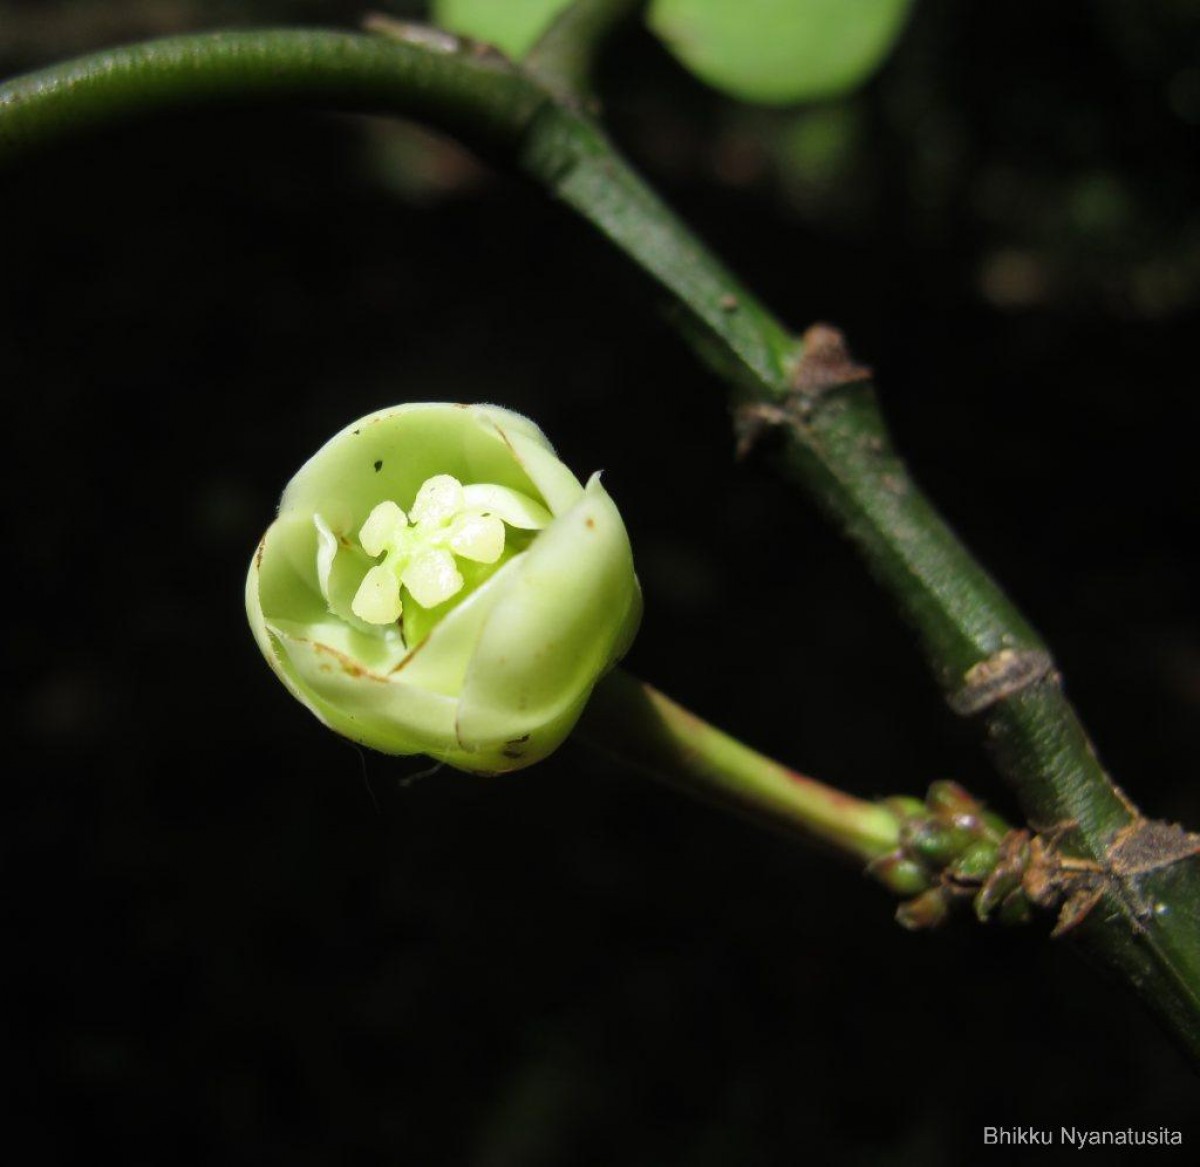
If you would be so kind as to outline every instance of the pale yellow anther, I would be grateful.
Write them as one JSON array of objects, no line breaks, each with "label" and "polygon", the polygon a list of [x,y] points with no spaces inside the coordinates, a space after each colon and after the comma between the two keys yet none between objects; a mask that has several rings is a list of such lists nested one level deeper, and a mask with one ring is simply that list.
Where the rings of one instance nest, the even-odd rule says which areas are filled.
[{"label": "pale yellow anther", "polygon": [[463,587],[464,581],[455,564],[453,555],[448,550],[434,549],[421,553],[406,566],[401,575],[401,581],[417,603],[426,608],[432,608],[452,597]]},{"label": "pale yellow anther", "polygon": [[374,625],[394,624],[401,614],[400,583],[394,571],[382,564],[369,569],[359,587],[351,604],[351,610],[359,619]]},{"label": "pale yellow anther", "polygon": [[369,556],[374,557],[389,549],[396,539],[398,533],[408,525],[404,511],[393,501],[385,500],[374,507],[359,532],[359,540],[363,549]]},{"label": "pale yellow anther", "polygon": [[495,563],[503,553],[505,542],[504,523],[494,515],[469,514],[460,517],[454,525],[449,547],[457,555],[476,562],[487,564]]},{"label": "pale yellow anther", "polygon": [[410,510],[410,517],[414,523],[434,525],[448,520],[464,508],[465,502],[462,484],[454,476],[442,474],[429,478],[420,488]]}]

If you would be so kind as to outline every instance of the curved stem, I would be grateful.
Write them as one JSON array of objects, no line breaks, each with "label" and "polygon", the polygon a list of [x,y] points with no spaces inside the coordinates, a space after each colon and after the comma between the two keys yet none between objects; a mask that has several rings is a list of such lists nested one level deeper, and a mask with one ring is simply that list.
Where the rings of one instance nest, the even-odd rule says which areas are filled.
[{"label": "curved stem", "polygon": [[458,136],[484,154],[514,151],[540,107],[551,99],[546,90],[497,54],[481,51],[475,44],[416,26],[395,26],[415,30],[410,38],[310,29],[207,33],[174,37],[112,49],[19,77],[0,86],[0,163],[67,135],[177,109],[223,106],[287,106],[411,117]]},{"label": "curved stem", "polygon": [[19,77],[0,85],[0,165],[73,134],[172,110],[238,106],[317,108],[414,118],[455,135],[466,145],[527,174],[580,213],[673,297],[676,321],[724,373],[737,381],[774,385],[777,395],[787,391],[787,364],[796,341],[679,222],[649,188],[620,159],[596,124],[503,58],[475,44],[435,30],[388,21],[378,36],[312,29],[194,34],[113,49]]},{"label": "curved stem", "polygon": [[576,733],[596,749],[687,792],[733,807],[769,825],[820,841],[857,861],[868,862],[893,852],[900,842],[900,819],[889,806],[855,798],[785,766],[753,750],[693,714],[650,686],[618,668],[606,676],[595,690]]}]

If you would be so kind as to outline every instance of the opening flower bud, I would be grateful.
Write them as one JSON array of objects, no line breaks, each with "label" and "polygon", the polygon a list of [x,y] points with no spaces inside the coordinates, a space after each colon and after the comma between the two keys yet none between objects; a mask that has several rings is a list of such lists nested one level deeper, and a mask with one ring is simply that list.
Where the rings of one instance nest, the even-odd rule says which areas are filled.
[{"label": "opening flower bud", "polygon": [[628,648],[640,619],[641,599],[624,524],[596,474],[582,486],[533,422],[492,405],[410,404],[369,415],[332,438],[293,478],[252,562],[245,592],[250,625],[266,659],[290,691],[326,725],[364,745],[395,754],[423,753],[468,771],[494,773],[520,768],[549,754],[571,730],[597,680]]}]

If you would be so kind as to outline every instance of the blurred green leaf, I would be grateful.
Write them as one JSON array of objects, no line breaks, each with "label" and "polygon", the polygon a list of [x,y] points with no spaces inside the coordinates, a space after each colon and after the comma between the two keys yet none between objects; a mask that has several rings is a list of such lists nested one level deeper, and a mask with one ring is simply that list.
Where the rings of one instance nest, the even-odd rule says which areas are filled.
[{"label": "blurred green leaf", "polygon": [[653,0],[647,20],[673,53],[699,78],[732,96],[750,102],[779,105],[840,95],[865,81],[886,56],[905,25],[913,0]]},{"label": "blurred green leaf", "polygon": [[435,22],[447,30],[493,44],[511,57],[519,57],[529,49],[557,15],[570,4],[571,0],[432,0],[432,15]]}]

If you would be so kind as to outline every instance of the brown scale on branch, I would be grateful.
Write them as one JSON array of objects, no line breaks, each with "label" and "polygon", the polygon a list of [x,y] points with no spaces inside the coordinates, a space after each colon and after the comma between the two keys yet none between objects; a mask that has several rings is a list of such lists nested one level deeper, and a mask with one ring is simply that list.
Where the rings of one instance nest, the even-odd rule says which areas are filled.
[{"label": "brown scale on branch", "polygon": [[[1042,831],[1009,828],[953,782],[935,783],[923,805],[909,800],[898,852],[874,862],[867,870],[887,885],[906,893],[919,883],[912,872],[919,867],[927,884],[897,909],[897,920],[908,929],[927,929],[943,923],[957,904],[970,904],[980,922],[995,918],[1005,923],[1026,923],[1036,911],[1059,911],[1052,937],[1071,933],[1104,898],[1120,899],[1128,906],[1135,930],[1162,908],[1146,890],[1146,879],[1200,855],[1200,835],[1189,833],[1180,826],[1138,817],[1114,836],[1101,862],[1072,856],[1063,846],[1078,825],[1068,821]],[[904,883],[895,876],[903,870]]]},{"label": "brown scale on branch", "polygon": [[1049,653],[1040,649],[1015,650],[1003,649],[987,659],[977,663],[964,675],[962,687],[948,696],[948,703],[953,711],[961,716],[970,716],[983,711],[1029,686],[1048,678],[1058,682],[1059,678]]},{"label": "brown scale on branch", "polygon": [[[1052,935],[1059,936],[1070,931],[1083,921],[1094,907],[1105,897],[1123,898],[1130,905],[1135,926],[1140,929],[1162,906],[1146,895],[1144,884],[1146,878],[1200,855],[1200,835],[1187,832],[1182,826],[1139,817],[1115,835],[1102,863],[1064,856],[1057,849],[1056,829],[1031,839],[1031,846],[1041,839],[1050,840],[1040,848],[1044,853],[1027,878],[1031,891],[1047,898],[1046,906],[1063,905]],[[1073,829],[1075,824],[1065,824],[1064,833]]]},{"label": "brown scale on branch", "polygon": [[851,355],[842,332],[831,324],[817,323],[808,328],[801,337],[801,355],[792,372],[788,394],[781,404],[746,403],[736,410],[737,458],[744,458],[766,431],[783,426],[802,428],[819,400],[833,390],[868,381],[874,376],[872,369],[855,361]]}]

